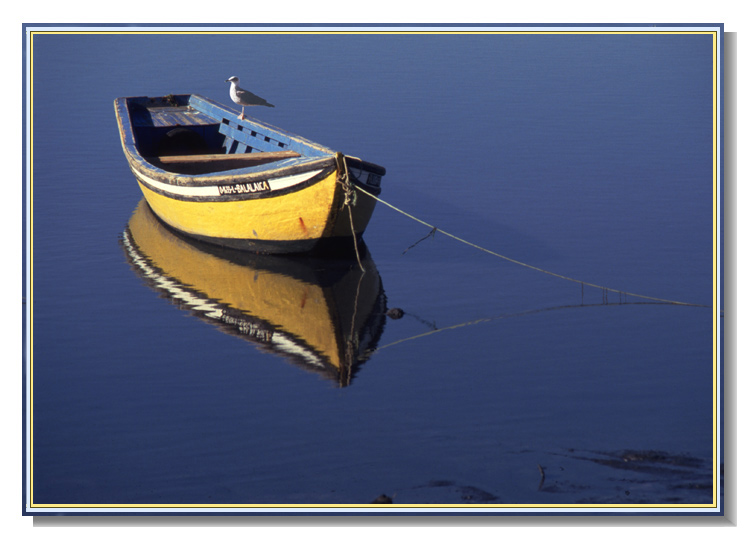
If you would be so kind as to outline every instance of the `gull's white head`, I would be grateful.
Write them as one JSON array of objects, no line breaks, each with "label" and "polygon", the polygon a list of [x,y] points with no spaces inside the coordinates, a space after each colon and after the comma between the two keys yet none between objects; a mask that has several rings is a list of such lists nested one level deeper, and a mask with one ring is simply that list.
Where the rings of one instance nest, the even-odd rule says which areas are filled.
[{"label": "gull's white head", "polygon": [[239,83],[239,78],[235,76],[233,76],[229,78],[224,82],[230,82],[238,85]]}]

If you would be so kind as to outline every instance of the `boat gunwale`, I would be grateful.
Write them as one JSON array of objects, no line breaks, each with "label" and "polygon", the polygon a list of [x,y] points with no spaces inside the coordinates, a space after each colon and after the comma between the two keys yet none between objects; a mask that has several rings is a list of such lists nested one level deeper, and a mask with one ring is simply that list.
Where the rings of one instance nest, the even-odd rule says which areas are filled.
[{"label": "boat gunwale", "polygon": [[134,154],[126,149],[127,159],[132,168],[157,181],[175,186],[191,187],[232,185],[237,183],[258,182],[299,174],[312,170],[331,167],[335,165],[335,157],[309,158],[290,158],[270,163],[226,171],[194,175],[170,172],[155,165],[139,154]]}]

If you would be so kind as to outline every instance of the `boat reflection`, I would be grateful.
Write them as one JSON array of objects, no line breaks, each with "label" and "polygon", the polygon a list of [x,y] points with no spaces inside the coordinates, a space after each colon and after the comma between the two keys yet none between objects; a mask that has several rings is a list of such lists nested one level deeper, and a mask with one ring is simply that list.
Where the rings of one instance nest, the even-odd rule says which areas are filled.
[{"label": "boat reflection", "polygon": [[121,243],[134,270],[154,289],[168,297],[171,301],[225,332],[242,338],[267,351],[289,359],[299,366],[319,373],[343,386],[349,385],[358,370],[376,348],[385,325],[386,299],[379,274],[365,247],[359,250],[366,273],[361,271],[355,259],[317,259],[288,256],[257,255],[220,248],[189,239],[164,225],[152,212],[145,200],[140,201],[123,234]]}]

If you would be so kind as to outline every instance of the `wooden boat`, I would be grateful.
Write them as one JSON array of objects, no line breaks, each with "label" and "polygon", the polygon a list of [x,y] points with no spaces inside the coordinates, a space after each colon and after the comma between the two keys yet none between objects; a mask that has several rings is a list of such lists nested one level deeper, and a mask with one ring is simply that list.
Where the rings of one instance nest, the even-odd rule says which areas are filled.
[{"label": "wooden boat", "polygon": [[133,269],[149,286],[176,305],[227,334],[246,340],[265,352],[279,356],[308,371],[316,373],[342,387],[350,385],[354,377],[376,348],[386,322],[386,299],[380,276],[363,242],[360,248],[365,273],[360,270],[356,260],[351,258],[327,258],[255,254],[233,250],[197,241],[164,226],[142,199],[121,236],[121,245]]},{"label": "wooden boat", "polygon": [[129,165],[149,205],[159,218],[176,229],[193,237],[219,245],[262,253],[291,253],[354,245],[352,235],[360,239],[372,215],[376,200],[358,192],[357,188],[378,196],[385,168],[332,150],[254,119],[240,120],[235,112],[212,100],[195,94],[158,97],[128,97],[115,99],[115,108],[123,149]]}]

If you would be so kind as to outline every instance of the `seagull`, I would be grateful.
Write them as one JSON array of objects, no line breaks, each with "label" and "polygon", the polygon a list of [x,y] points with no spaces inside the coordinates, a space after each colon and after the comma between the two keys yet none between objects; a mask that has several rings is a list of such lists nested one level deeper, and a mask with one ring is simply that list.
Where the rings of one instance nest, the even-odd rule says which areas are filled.
[{"label": "seagull", "polygon": [[242,106],[242,112],[237,118],[244,120],[244,106],[260,106],[275,107],[264,99],[250,92],[239,87],[239,78],[235,76],[232,76],[224,82],[231,82],[230,95],[234,102]]}]

